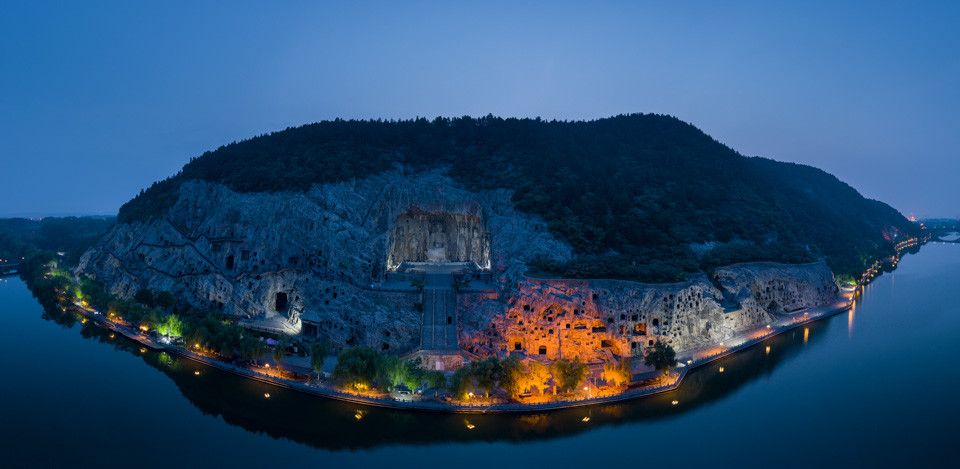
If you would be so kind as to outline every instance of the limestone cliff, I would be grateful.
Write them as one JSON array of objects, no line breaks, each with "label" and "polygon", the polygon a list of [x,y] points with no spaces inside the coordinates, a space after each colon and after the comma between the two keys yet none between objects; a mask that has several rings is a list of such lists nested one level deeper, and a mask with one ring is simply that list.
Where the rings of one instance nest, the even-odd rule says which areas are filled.
[{"label": "limestone cliff", "polygon": [[[237,193],[220,184],[197,181],[182,183],[176,204],[160,217],[149,222],[119,223],[82,257],[77,272],[102,280],[114,294],[131,298],[139,288],[170,292],[189,305],[241,318],[253,326],[332,339],[337,346],[364,345],[399,353],[420,349],[422,330],[456,329],[457,346],[482,357],[517,351],[553,358],[578,356],[591,361],[626,355],[638,356],[659,337],[681,350],[712,344],[796,310],[833,302],[838,290],[825,263],[794,266],[761,263],[736,265],[716,270],[712,280],[701,274],[683,283],[655,285],[613,280],[555,280],[524,277],[526,263],[535,259],[570,260],[571,247],[553,236],[541,219],[516,211],[507,190],[469,192],[438,171],[412,174],[397,170],[362,179],[332,184],[315,184],[305,192]],[[466,266],[453,301],[453,279],[431,281],[425,294],[412,283],[425,275],[402,266],[454,262]],[[425,329],[425,314],[432,316]]]},{"label": "limestone cliff", "polygon": [[799,309],[830,304],[837,300],[838,290],[831,271],[823,262],[805,265],[787,265],[767,263],[742,264],[717,270],[715,276],[720,288],[701,275],[683,283],[656,285],[610,280],[523,279],[515,294],[504,301],[487,298],[463,301],[464,316],[461,346],[482,356],[518,351],[551,359],[579,357],[589,361],[602,360],[613,356],[642,356],[644,349],[658,339],[664,340],[680,351],[718,343],[731,338],[734,334],[772,322],[779,316]]},{"label": "limestone cliff", "polygon": [[518,277],[526,262],[538,257],[561,261],[571,258],[570,247],[551,236],[542,220],[516,212],[509,192],[502,190],[474,193],[463,190],[438,171],[411,175],[395,171],[359,180],[334,184],[316,184],[306,192],[236,193],[224,185],[193,181],[181,185],[178,202],[161,217],[146,223],[120,223],[82,257],[77,271],[103,281],[117,296],[132,297],[139,288],[171,292],[188,304],[255,321],[257,325],[293,332],[307,324],[310,333],[328,336],[339,345],[364,344],[391,351],[404,351],[418,346],[421,316],[415,307],[421,297],[409,281],[387,276],[388,262],[425,261],[430,252],[439,260],[476,262],[479,267],[496,270],[502,279]]}]

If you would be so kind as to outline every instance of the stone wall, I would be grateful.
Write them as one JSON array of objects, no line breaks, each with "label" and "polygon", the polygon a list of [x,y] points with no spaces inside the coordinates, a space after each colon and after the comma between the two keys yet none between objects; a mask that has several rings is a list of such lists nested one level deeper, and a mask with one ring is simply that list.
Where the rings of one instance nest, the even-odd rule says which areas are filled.
[{"label": "stone wall", "polygon": [[458,331],[460,346],[482,356],[517,350],[550,358],[579,356],[586,360],[599,360],[615,355],[639,355],[657,337],[682,350],[712,344],[801,308],[832,303],[838,292],[829,269],[823,263],[795,266],[764,263],[736,265],[716,270],[713,280],[701,275],[681,284],[658,285],[606,280],[543,280],[524,277],[527,262],[540,258],[562,262],[572,257],[571,247],[551,234],[542,219],[516,211],[509,191],[469,192],[458,186],[440,172],[406,174],[399,170],[360,180],[314,186],[306,192],[236,193],[221,185],[195,181],[182,185],[179,200],[165,215],[148,223],[118,224],[81,258],[77,272],[103,281],[112,293],[129,298],[140,288],[170,292],[186,304],[256,321],[287,321],[300,317],[311,335],[329,337],[336,346],[366,345],[387,351],[406,352],[418,346],[421,316],[414,307],[421,297],[400,273],[386,280],[389,263],[429,253],[432,243],[442,244],[445,260],[471,260],[490,268],[494,282],[482,285],[493,292],[461,294],[458,298]]},{"label": "stone wall", "polygon": [[[385,282],[392,236],[402,216],[417,213],[440,214],[451,222],[442,231],[453,250],[448,258],[467,257],[484,262],[500,278],[521,273],[523,265],[535,256],[562,260],[570,258],[570,246],[551,237],[543,220],[515,211],[509,191],[468,192],[438,171],[408,175],[401,170],[338,184],[318,184],[305,192],[237,193],[222,185],[193,181],[182,185],[177,203],[163,216],[148,223],[118,224],[81,258],[77,272],[103,281],[112,293],[131,299],[139,288],[170,292],[187,305],[256,321],[285,321],[298,314],[311,333],[329,336],[337,346],[361,344],[392,351],[413,350],[419,343],[420,313],[413,307],[420,299],[416,291],[386,293],[378,289],[410,288],[402,281]],[[277,310],[277,293],[286,295],[287,306]],[[425,224],[435,215],[424,216]]]},{"label": "stone wall", "polygon": [[461,346],[482,356],[499,355],[517,351],[550,359],[579,357],[588,361],[602,361],[613,355],[641,357],[646,348],[659,338],[681,351],[718,343],[740,332],[770,323],[779,315],[801,308],[819,306],[836,302],[838,291],[829,268],[823,263],[799,266],[759,263],[734,266],[716,271],[720,289],[701,274],[684,283],[654,285],[612,280],[543,280],[527,278],[521,281],[513,294],[504,300],[482,299],[472,302],[462,302],[461,317],[466,324],[460,338]]}]

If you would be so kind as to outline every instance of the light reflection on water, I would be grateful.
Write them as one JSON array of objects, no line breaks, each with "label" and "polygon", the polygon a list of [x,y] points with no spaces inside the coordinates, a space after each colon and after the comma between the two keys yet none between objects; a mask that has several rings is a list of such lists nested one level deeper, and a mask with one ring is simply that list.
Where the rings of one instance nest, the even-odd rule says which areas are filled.
[{"label": "light reflection on water", "polygon": [[[668,448],[672,451],[643,451],[647,464],[726,466],[714,457],[738,447],[733,435],[775,435],[777,441],[807,441],[816,434],[818,444],[803,446],[807,457],[828,456],[837,464],[877,466],[910,459],[904,448],[920,448],[930,457],[939,455],[947,447],[945,425],[960,418],[951,390],[960,388],[956,374],[940,374],[941,366],[911,358],[950,349],[960,329],[960,312],[950,294],[960,283],[960,245],[926,246],[919,255],[905,256],[898,272],[900,294],[891,298],[893,276],[881,275],[848,313],[845,329],[837,316],[773,337],[743,352],[691,372],[678,391],[626,403],[529,415],[467,415],[412,413],[344,404],[244,380],[164,353],[140,352],[140,347],[67,315],[43,312],[18,280],[0,286],[0,348],[6,357],[23,357],[29,350],[30,360],[7,360],[8,376],[29,377],[0,388],[0,402],[5,416],[4,451],[41,465],[62,465],[68,456],[78,461],[101,460],[99,449],[66,437],[64,452],[44,451],[51,427],[65,434],[90,434],[112,442],[117,461],[159,451],[142,443],[176,436],[177,456],[218,466],[307,462],[403,466],[409,461],[448,457],[456,451],[458,466],[494,467],[504,458],[532,465],[589,463],[596,460],[577,448]],[[913,398],[901,380],[904,372],[932,379],[921,400]],[[755,458],[782,457],[783,445],[763,444],[750,446]],[[632,451],[604,453],[605,461],[626,463],[637,460]],[[898,311],[910,310],[915,327],[904,328]],[[857,448],[881,446],[886,450],[879,454]],[[698,449],[677,456],[679,449],[693,445]],[[953,313],[929,315],[936,307]],[[805,465],[789,459],[781,465]],[[858,339],[850,341],[856,323]],[[936,322],[924,326],[922,317]]]}]

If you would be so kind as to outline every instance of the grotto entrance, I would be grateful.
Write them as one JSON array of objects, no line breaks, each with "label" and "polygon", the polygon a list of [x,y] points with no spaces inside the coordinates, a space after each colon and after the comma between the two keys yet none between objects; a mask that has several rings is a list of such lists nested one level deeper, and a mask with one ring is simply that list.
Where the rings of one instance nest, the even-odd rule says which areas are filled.
[{"label": "grotto entrance", "polygon": [[412,207],[398,216],[390,236],[390,247],[387,264],[391,270],[396,270],[402,263],[473,263],[482,270],[490,270],[490,246],[489,237],[481,211],[478,206],[463,213],[447,211],[426,211],[416,207]]}]

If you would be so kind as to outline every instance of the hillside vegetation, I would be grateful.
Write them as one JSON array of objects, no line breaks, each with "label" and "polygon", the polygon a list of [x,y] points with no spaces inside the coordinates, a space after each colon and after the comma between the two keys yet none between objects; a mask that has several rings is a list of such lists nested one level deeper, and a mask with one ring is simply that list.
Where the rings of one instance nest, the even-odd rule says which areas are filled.
[{"label": "hillside vegetation", "polygon": [[[36,220],[20,218],[0,219],[0,258],[9,258],[12,254],[7,253],[5,257],[4,247],[18,245],[24,243],[42,251],[64,252],[64,258],[68,263],[72,264],[105,233],[116,223],[116,219],[112,217],[47,217]],[[11,248],[11,252],[16,251]],[[20,250],[24,249],[21,245]]]},{"label": "hillside vegetation", "polygon": [[512,188],[518,208],[542,216],[554,233],[568,240],[579,255],[575,261],[561,265],[542,261],[533,267],[545,272],[574,277],[609,277],[656,281],[680,280],[685,273],[737,262],[763,260],[799,263],[825,257],[838,275],[851,277],[874,257],[889,251],[894,237],[912,234],[917,228],[891,207],[863,197],[848,185],[818,168],[742,156],[689,124],[665,115],[634,114],[590,121],[567,122],[492,117],[394,121],[326,121],[294,128],[227,145],[191,160],[178,174],[154,184],[120,208],[119,222],[146,221],[162,215],[177,199],[179,185],[190,178],[222,183],[239,192],[305,190],[312,184],[361,178],[400,166],[413,170],[448,167],[450,176],[470,189]]}]

